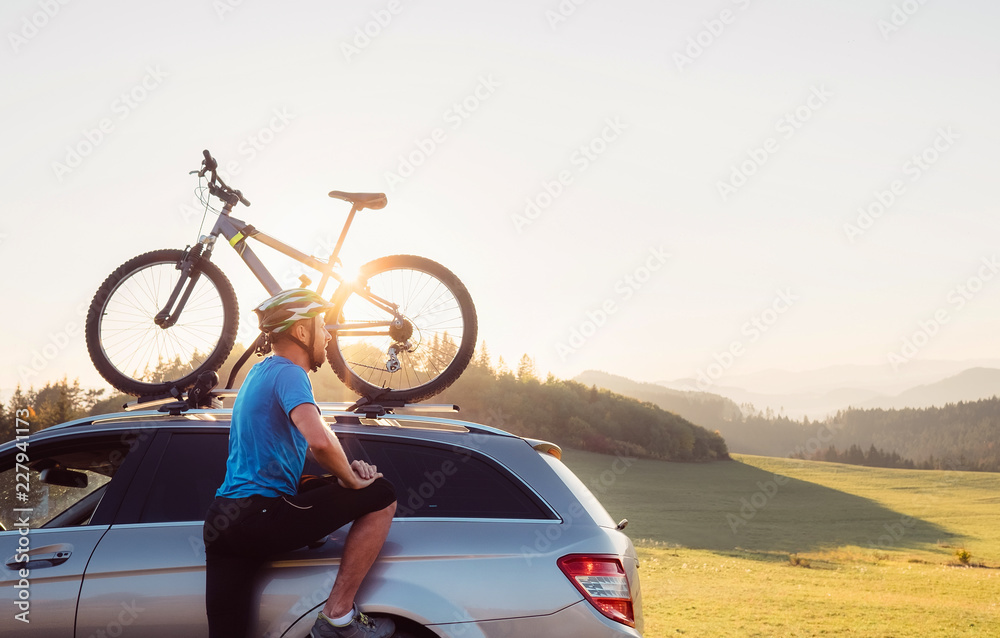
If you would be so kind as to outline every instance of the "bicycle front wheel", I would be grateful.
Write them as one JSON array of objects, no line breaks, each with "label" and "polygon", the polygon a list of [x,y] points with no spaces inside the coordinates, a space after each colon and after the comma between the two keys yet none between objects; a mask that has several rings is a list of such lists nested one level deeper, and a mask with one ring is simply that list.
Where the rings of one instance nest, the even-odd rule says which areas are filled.
[{"label": "bicycle front wheel", "polygon": [[194,284],[181,312],[173,324],[162,328],[153,319],[164,308],[181,275],[181,266],[185,250],[159,250],[137,256],[116,269],[103,283],[91,303],[86,322],[86,339],[91,359],[99,372],[110,385],[127,394],[142,396],[168,393],[173,386],[183,390],[193,385],[201,372],[219,370],[234,345],[238,323],[238,304],[231,283],[217,266],[204,257],[194,264],[185,289],[193,279]]},{"label": "bicycle front wheel", "polygon": [[[394,314],[355,291],[339,303],[327,316],[327,323],[346,326],[335,332],[327,347],[328,360],[342,381],[356,393],[374,400],[389,401],[418,401],[437,394],[452,384],[467,367],[474,351],[478,326],[474,304],[464,284],[448,269],[432,260],[409,255],[378,258],[362,267],[354,287],[397,306]],[[389,326],[373,324],[395,322]]]}]

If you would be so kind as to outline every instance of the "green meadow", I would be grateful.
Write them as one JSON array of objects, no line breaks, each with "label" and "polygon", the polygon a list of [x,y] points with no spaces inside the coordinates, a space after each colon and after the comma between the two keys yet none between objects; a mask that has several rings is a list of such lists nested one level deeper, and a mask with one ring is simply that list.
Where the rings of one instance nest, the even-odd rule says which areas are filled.
[{"label": "green meadow", "polygon": [[630,460],[567,449],[563,458],[600,499],[615,519],[628,518],[627,532],[639,550],[646,636],[798,637],[819,636],[910,637],[1000,636],[1000,474],[885,469],[734,454],[734,461],[699,464]]}]

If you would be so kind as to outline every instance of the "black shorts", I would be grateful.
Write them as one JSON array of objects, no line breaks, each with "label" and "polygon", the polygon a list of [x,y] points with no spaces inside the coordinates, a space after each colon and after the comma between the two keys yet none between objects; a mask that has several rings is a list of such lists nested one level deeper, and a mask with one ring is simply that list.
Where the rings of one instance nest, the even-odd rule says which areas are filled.
[{"label": "black shorts", "polygon": [[365,514],[381,510],[395,502],[395,491],[391,483],[383,478],[376,479],[371,485],[359,490],[344,488],[331,478],[319,478],[310,483],[311,488],[292,496],[265,497],[260,495],[234,499],[217,497],[210,506],[206,516],[204,531],[206,553],[218,553],[262,557],[290,551],[306,546]]}]

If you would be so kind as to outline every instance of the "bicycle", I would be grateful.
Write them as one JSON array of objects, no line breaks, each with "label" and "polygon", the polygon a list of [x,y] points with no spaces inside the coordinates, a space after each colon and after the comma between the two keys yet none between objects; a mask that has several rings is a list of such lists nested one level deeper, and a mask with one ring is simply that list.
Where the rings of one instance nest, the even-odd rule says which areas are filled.
[{"label": "bicycle", "polygon": [[[92,362],[107,382],[122,392],[140,397],[176,395],[194,385],[202,373],[220,369],[234,347],[238,326],[238,306],[235,292],[227,276],[210,259],[219,234],[227,240],[271,296],[283,289],[247,244],[251,238],[321,273],[316,291],[321,295],[332,278],[339,283],[329,299],[333,307],[325,318],[332,337],[327,347],[328,362],[348,388],[369,400],[406,402],[426,399],[453,384],[472,358],[478,326],[474,304],[464,284],[447,268],[429,259],[411,255],[383,256],[364,265],[353,280],[343,273],[338,256],[355,215],[363,209],[379,210],[388,203],[385,194],[332,191],[329,196],[353,204],[331,255],[324,260],[299,251],[230,214],[236,204],[251,205],[239,190],[229,187],[217,174],[218,163],[206,149],[198,177],[198,192],[207,209],[219,214],[211,232],[183,250],[167,249],[144,253],[126,262],[107,277],[94,296],[86,320],[86,340]],[[262,353],[268,349],[262,335],[249,348]],[[223,202],[221,211],[212,207],[211,195]],[[304,274],[300,279],[304,288],[312,284]],[[202,182],[208,173],[207,196]]]}]

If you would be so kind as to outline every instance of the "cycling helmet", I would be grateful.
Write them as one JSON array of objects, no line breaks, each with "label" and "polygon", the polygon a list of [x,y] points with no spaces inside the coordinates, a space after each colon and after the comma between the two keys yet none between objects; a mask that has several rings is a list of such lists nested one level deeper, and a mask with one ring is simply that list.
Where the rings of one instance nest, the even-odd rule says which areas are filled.
[{"label": "cycling helmet", "polygon": [[329,302],[313,291],[300,288],[283,291],[261,303],[254,311],[258,315],[260,330],[265,333],[276,333],[288,330],[299,320],[313,318],[333,308]]}]

